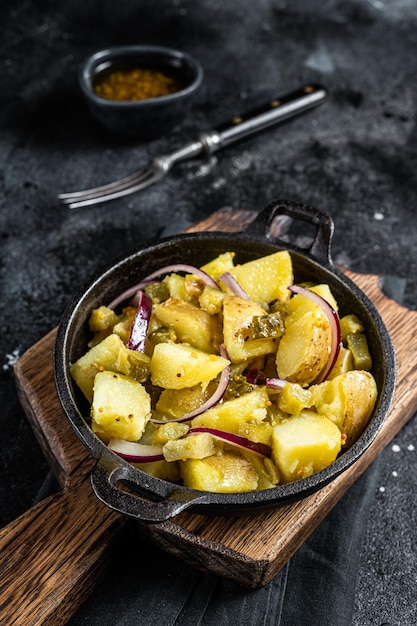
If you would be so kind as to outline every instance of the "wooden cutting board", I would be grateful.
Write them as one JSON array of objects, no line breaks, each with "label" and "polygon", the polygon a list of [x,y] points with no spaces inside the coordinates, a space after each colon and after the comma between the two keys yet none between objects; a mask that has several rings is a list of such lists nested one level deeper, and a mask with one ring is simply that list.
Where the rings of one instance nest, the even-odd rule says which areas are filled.
[{"label": "wooden cutting board", "polygon": [[[20,400],[44,453],[60,484],[60,491],[44,500],[0,531],[0,624],[49,625],[65,624],[90,593],[110,563],[122,536],[126,518],[110,510],[95,498],[88,476],[94,462],[73,432],[62,411],[55,389],[52,365],[52,355],[56,329],[52,331],[21,356],[15,368],[15,376]],[[154,525],[138,524],[140,532],[149,537],[164,549],[196,567],[231,579],[248,588],[257,588],[269,582],[366,468],[417,410],[417,393],[416,378],[417,356],[415,333],[417,313],[405,309],[383,295],[378,286],[378,277],[345,272],[373,301],[385,322],[394,343],[398,365],[396,390],[392,410],[377,438],[363,456],[348,470],[325,488],[301,501],[283,506],[265,513],[239,517],[211,517],[185,512],[166,522]],[[233,232],[241,231],[256,216],[252,212],[221,210],[189,231],[218,230]]]}]

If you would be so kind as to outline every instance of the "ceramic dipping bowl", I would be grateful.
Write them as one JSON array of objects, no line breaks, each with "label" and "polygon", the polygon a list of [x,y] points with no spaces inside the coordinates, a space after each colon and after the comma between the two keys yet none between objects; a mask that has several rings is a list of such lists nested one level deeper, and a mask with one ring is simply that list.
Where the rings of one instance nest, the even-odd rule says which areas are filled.
[{"label": "ceramic dipping bowl", "polygon": [[108,48],[94,53],[82,63],[79,73],[79,83],[89,109],[93,116],[107,128],[122,135],[148,139],[162,134],[172,129],[184,119],[192,101],[202,83],[203,71],[198,61],[185,52],[159,46],[139,46],[134,45]]}]

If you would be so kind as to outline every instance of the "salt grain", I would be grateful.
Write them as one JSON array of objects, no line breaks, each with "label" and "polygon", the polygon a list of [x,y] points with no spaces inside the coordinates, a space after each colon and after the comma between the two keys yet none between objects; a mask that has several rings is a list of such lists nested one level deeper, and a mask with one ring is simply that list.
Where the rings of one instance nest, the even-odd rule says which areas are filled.
[{"label": "salt grain", "polygon": [[11,353],[9,353],[5,355],[6,363],[3,364],[3,371],[7,371],[13,367],[17,362],[19,358],[20,353],[18,348],[17,348]]},{"label": "salt grain", "polygon": [[393,444],[392,447],[392,451],[395,452],[400,452],[401,449],[399,445],[395,444]]}]

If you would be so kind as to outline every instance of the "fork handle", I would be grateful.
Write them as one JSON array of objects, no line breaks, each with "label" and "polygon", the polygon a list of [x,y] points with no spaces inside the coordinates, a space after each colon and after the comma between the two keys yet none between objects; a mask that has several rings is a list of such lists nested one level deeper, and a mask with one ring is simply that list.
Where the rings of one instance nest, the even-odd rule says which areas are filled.
[{"label": "fork handle", "polygon": [[206,153],[211,154],[242,139],[289,119],[322,103],[327,99],[327,93],[324,87],[316,84],[308,84],[297,90],[280,97],[271,99],[267,104],[237,116],[212,131],[201,134],[199,138],[202,142]]}]

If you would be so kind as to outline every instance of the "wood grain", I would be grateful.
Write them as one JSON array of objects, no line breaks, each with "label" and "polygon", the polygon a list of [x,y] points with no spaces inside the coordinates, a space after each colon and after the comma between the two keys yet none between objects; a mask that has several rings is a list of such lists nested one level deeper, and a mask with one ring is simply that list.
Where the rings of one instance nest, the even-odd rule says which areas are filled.
[{"label": "wood grain", "polygon": [[62,488],[59,492],[42,501],[3,529],[0,533],[0,625],[23,624],[28,626],[65,624],[84,600],[111,565],[125,519],[102,505],[93,494],[89,477],[93,463],[72,430],[62,411],[55,389],[52,365],[52,354],[56,331],[54,330],[24,354],[15,368],[15,376],[20,400],[41,447]]},{"label": "wood grain", "polygon": [[[16,365],[15,374],[19,398],[45,455],[59,482],[61,490],[40,503],[0,531],[0,625],[5,626],[14,623],[55,626],[66,622],[89,594],[111,563],[117,541],[122,537],[125,518],[102,505],[93,493],[89,478],[93,462],[67,422],[59,403],[53,380],[52,355],[56,330],[53,330],[25,353]],[[255,588],[268,583],[377,455],[415,412],[417,407],[416,375],[417,363],[416,340],[414,336],[417,314],[402,307],[384,296],[378,287],[378,277],[345,272],[374,302],[389,330],[396,350],[398,368],[396,390],[392,409],[378,437],[364,455],[348,470],[332,483],[304,500],[255,515],[224,517],[183,513],[165,523],[153,525],[138,524],[139,531],[154,541],[162,548],[198,568],[228,577],[249,588]],[[255,213],[224,209],[189,230],[220,230],[238,232],[254,219]]]}]

